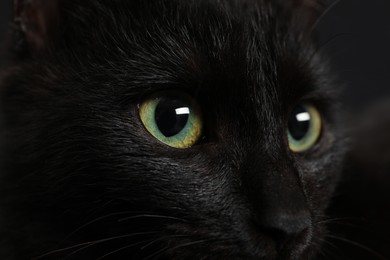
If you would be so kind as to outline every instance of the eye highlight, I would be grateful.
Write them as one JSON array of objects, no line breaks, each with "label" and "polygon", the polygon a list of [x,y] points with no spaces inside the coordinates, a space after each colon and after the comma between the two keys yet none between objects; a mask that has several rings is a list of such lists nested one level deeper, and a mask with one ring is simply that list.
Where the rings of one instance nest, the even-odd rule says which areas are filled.
[{"label": "eye highlight", "polygon": [[150,134],[162,143],[175,148],[188,148],[194,145],[199,139],[202,133],[203,124],[199,108],[193,99],[188,95],[183,93],[167,92],[162,93],[158,93],[147,98],[140,104],[139,109],[140,118],[143,124]]},{"label": "eye highlight", "polygon": [[313,147],[317,142],[321,134],[322,128],[322,122],[321,115],[317,108],[313,105],[308,103],[301,103],[294,108],[290,116],[288,123],[288,138],[289,146],[292,151],[297,153],[306,151]]}]

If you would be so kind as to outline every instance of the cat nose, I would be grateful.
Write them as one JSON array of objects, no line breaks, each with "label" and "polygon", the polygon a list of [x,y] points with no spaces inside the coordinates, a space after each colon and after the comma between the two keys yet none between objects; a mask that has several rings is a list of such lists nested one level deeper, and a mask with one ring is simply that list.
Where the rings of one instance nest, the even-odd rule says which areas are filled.
[{"label": "cat nose", "polygon": [[259,232],[271,239],[275,244],[277,248],[283,248],[285,244],[292,244],[288,242],[297,239],[307,239],[311,233],[312,223],[312,216],[308,200],[306,197],[304,186],[296,169],[287,167],[286,164],[282,167],[259,167],[252,163],[247,165],[250,166],[243,179],[246,190],[253,212],[254,219]]},{"label": "cat nose", "polygon": [[285,211],[273,212],[271,211],[261,218],[261,220],[259,223],[261,232],[271,238],[275,243],[278,249],[282,247],[289,241],[295,239],[304,239],[311,234],[311,215],[309,211],[305,210],[301,210],[294,212],[283,212]]}]

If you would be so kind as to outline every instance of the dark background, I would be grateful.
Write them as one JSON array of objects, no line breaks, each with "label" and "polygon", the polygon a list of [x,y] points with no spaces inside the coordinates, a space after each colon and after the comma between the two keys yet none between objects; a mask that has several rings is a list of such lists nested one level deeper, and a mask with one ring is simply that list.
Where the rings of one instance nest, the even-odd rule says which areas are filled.
[{"label": "dark background", "polygon": [[[390,0],[341,0],[332,8],[327,13],[323,18],[318,26],[318,30],[320,42],[320,48],[331,61],[336,75],[338,76],[342,84],[347,87],[345,93],[346,101],[353,103],[357,109],[373,102],[379,102],[380,100],[388,98],[390,103]],[[5,31],[9,25],[12,0],[2,0],[0,4],[0,42],[5,36]]]},{"label": "dark background", "polygon": [[387,99],[390,104],[390,0],[340,0],[324,17],[318,28],[318,32],[320,37],[320,43],[325,53],[331,60],[335,72],[347,88],[345,92],[346,99],[352,102],[357,110],[374,101],[377,102]]},{"label": "dark background", "polygon": [[[7,27],[7,21],[8,23],[11,7],[11,0],[2,0],[0,3],[0,37],[3,37],[5,31]],[[1,41],[2,38],[0,38]]]}]

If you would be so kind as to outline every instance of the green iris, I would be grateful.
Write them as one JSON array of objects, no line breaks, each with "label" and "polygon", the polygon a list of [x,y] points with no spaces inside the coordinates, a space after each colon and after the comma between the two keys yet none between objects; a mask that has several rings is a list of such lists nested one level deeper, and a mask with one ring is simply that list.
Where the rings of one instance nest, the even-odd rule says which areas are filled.
[{"label": "green iris", "polygon": [[322,122],[321,115],[317,108],[313,105],[305,103],[302,103],[295,107],[290,117],[288,124],[288,136],[289,146],[292,151],[297,152],[303,152],[308,150],[314,146],[317,142],[321,134],[322,126]]},{"label": "green iris", "polygon": [[155,138],[171,147],[180,148],[187,148],[193,146],[199,139],[202,133],[202,120],[199,108],[191,97],[183,93],[164,92],[166,93],[158,93],[147,98],[140,104],[139,111],[141,121],[145,127]]}]

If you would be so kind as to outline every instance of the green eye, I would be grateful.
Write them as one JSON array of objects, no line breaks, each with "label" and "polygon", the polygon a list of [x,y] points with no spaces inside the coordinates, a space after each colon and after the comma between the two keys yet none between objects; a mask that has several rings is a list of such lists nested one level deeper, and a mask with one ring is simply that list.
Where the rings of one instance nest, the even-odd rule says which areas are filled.
[{"label": "green eye", "polygon": [[319,138],[321,133],[322,127],[322,123],[321,116],[319,112],[315,106],[305,103],[297,105],[293,110],[288,123],[288,136],[289,146],[292,151],[297,152],[303,152],[309,149],[315,145]]},{"label": "green eye", "polygon": [[202,120],[199,108],[191,97],[182,93],[163,93],[154,95],[146,99],[140,104],[139,111],[141,121],[145,127],[155,138],[171,147],[180,148],[186,148],[190,147],[196,143],[202,134]]}]

